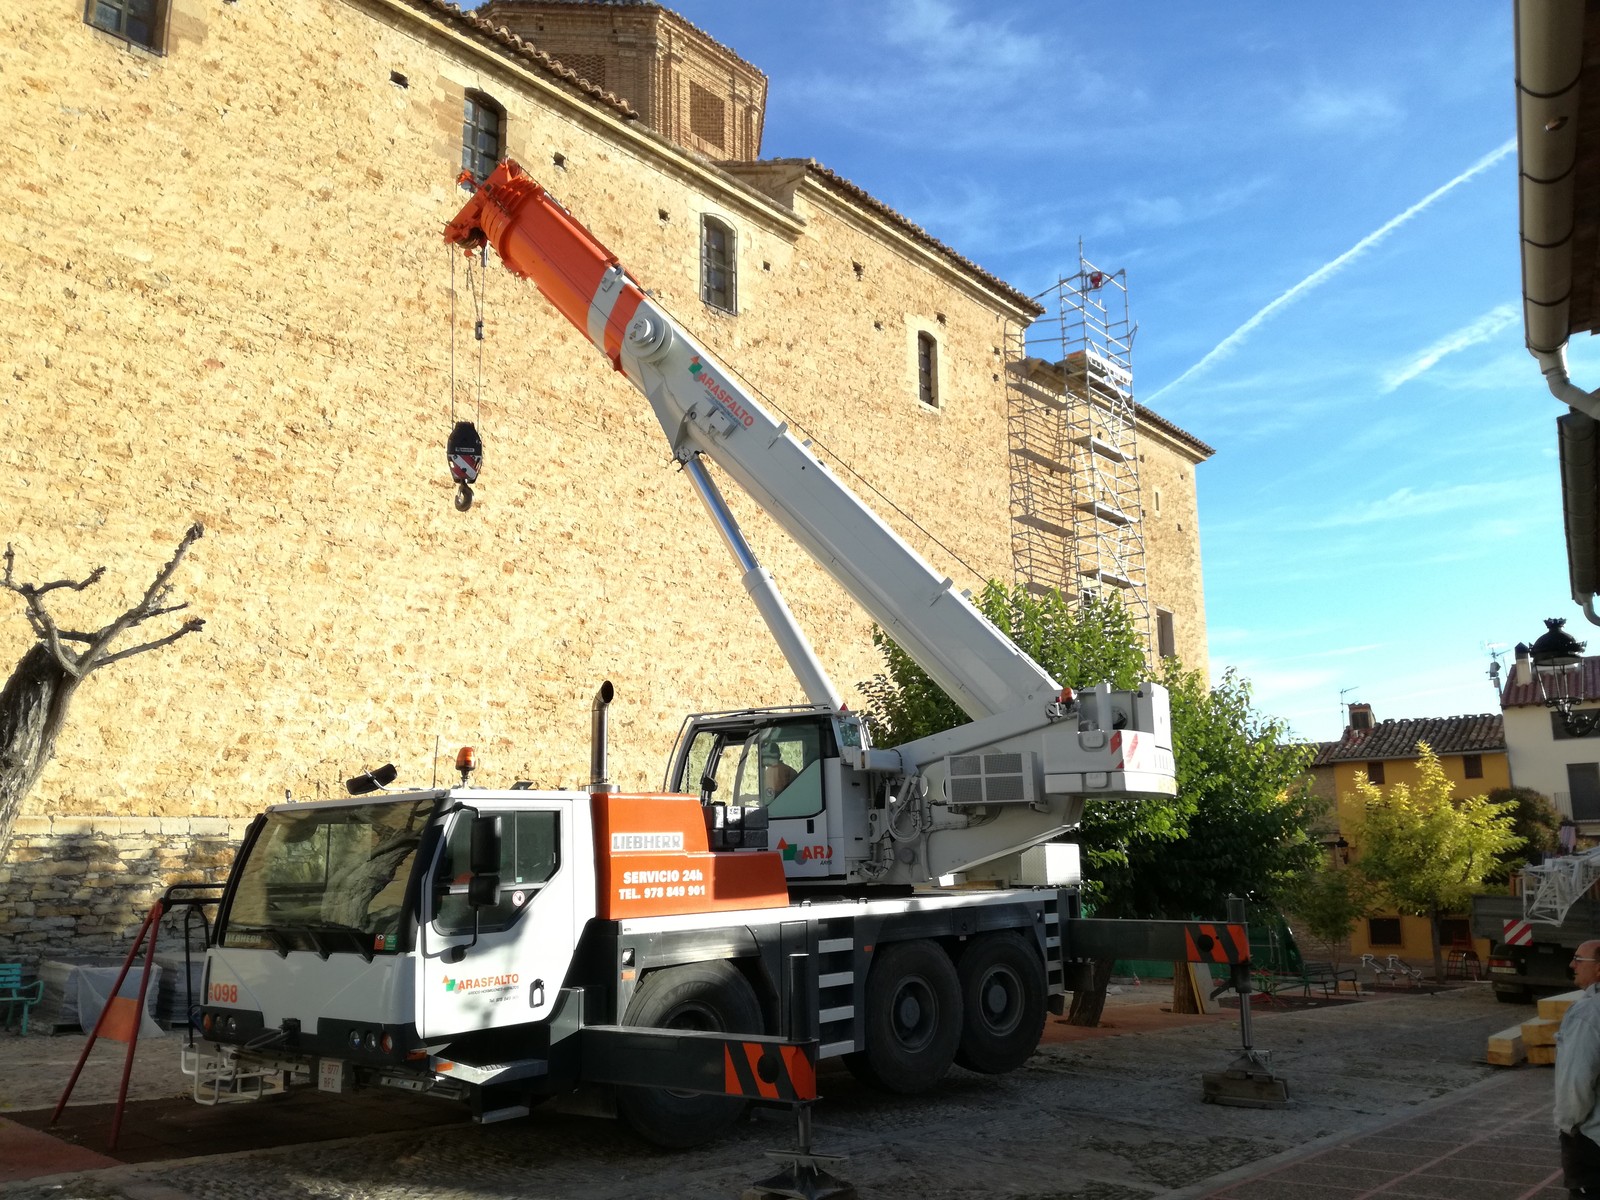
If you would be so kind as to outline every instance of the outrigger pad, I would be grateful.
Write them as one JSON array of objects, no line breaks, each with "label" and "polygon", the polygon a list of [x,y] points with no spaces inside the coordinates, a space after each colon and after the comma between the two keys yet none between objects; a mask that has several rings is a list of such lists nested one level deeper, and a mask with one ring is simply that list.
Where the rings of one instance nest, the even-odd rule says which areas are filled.
[{"label": "outrigger pad", "polygon": [[1203,1101],[1226,1106],[1271,1109],[1289,1107],[1288,1085],[1253,1057],[1247,1056],[1239,1058],[1227,1071],[1202,1075]]},{"label": "outrigger pad", "polygon": [[783,1164],[783,1169],[776,1174],[755,1184],[741,1193],[741,1200],[858,1200],[858,1193],[852,1185],[834,1175],[825,1168],[841,1166],[848,1161],[846,1157],[818,1155],[802,1152],[782,1152],[768,1151],[767,1156]]}]

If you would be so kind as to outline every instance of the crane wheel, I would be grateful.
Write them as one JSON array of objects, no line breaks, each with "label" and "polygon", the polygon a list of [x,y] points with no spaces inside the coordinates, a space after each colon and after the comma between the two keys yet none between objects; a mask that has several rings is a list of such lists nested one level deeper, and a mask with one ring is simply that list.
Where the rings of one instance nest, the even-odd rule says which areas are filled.
[{"label": "crane wheel", "polygon": [[[763,1024],[760,1006],[752,986],[729,961],[719,960],[667,968],[647,975],[630,1002],[621,1024],[628,1026],[734,1033],[762,1033]],[[665,1088],[619,1087],[617,1091],[618,1114],[644,1139],[666,1149],[687,1149],[714,1139],[739,1119],[748,1103],[740,1097],[682,1092]]]},{"label": "crane wheel", "polygon": [[1001,1074],[1015,1069],[1034,1053],[1042,1035],[1046,1014],[1046,977],[1042,961],[1015,932],[985,934],[969,943],[957,964],[963,1003],[963,1025],[955,1062],[972,1071],[988,1074]]},{"label": "crane wheel", "polygon": [[953,1060],[962,1032],[962,996],[955,966],[939,944],[925,939],[892,944],[880,951],[868,976],[866,987],[865,1049],[846,1056],[846,1065],[856,1077],[883,1090],[901,1094],[915,1094],[928,1090],[942,1079]]}]

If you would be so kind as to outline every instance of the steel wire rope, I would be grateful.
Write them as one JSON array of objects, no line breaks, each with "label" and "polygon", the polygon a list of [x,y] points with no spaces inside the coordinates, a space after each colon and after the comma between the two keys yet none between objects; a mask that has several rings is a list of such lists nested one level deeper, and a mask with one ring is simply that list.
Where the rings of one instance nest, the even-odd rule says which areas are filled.
[{"label": "steel wire rope", "polygon": [[[936,536],[826,444],[811,436],[804,425],[791,421],[788,413],[750,380],[745,374],[718,355],[718,362],[732,375],[741,380],[760,401],[775,412],[792,428],[806,435],[807,445],[821,450],[841,468],[920,533],[929,542],[938,547],[975,577],[988,578]],[[693,339],[709,343],[690,323],[671,310],[654,292],[632,276],[609,249],[602,246],[620,271],[666,315],[682,327]],[[553,260],[548,260],[549,267],[564,278],[576,294],[580,294],[580,280]],[[512,213],[491,193],[484,198],[510,220]],[[553,194],[544,189],[545,195],[573,220],[577,220]]]}]

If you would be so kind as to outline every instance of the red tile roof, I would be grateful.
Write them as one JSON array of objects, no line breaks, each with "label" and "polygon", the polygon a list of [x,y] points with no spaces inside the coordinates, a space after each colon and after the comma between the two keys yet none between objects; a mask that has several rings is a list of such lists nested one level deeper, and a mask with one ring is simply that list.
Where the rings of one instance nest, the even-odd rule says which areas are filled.
[{"label": "red tile roof", "polygon": [[1340,741],[1320,744],[1312,766],[1326,766],[1341,762],[1418,758],[1417,742],[1425,742],[1440,756],[1502,751],[1506,749],[1503,717],[1497,713],[1461,716],[1384,721],[1369,729],[1346,729]]},{"label": "red tile roof", "polygon": [[636,119],[640,116],[625,100],[596,86],[581,75],[517,35],[471,12],[464,12],[454,4],[438,0],[408,0],[412,7],[435,17],[444,19],[469,30],[501,52],[528,65],[624,118]]},{"label": "red tile roof", "polygon": [[1046,311],[1039,303],[963,256],[855,184],[811,158],[761,159],[756,163],[718,162],[720,168],[736,176],[745,168],[755,175],[763,168],[778,166],[800,167],[826,187],[864,206],[898,227],[912,238],[981,280],[1005,296],[1020,308],[1038,317]]},{"label": "red tile roof", "polygon": [[[1542,707],[1543,703],[1537,684],[1531,678],[1527,684],[1514,684],[1516,670],[1513,665],[1502,693],[1501,704],[1502,709],[1517,707]],[[1600,700],[1600,656],[1585,657],[1581,661],[1581,692],[1575,699],[1579,703]]]}]

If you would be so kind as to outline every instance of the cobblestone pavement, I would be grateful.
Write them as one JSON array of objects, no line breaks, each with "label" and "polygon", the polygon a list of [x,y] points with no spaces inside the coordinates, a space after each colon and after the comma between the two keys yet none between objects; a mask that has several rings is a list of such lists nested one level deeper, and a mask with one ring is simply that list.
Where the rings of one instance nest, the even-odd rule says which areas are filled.
[{"label": "cobblestone pavement", "polygon": [[[864,1197],[951,1200],[1136,1200],[1217,1193],[1228,1197],[1401,1195],[1502,1198],[1533,1197],[1556,1166],[1554,1136],[1547,1128],[1549,1073],[1530,1066],[1502,1072],[1482,1062],[1487,1034],[1532,1015],[1531,1009],[1496,1004],[1484,985],[1444,992],[1386,997],[1312,1011],[1258,1012],[1254,1038],[1290,1087],[1291,1105],[1282,1111],[1216,1107],[1200,1102],[1200,1074],[1226,1067],[1237,1052],[1237,1025],[1211,1022],[1084,1040],[1047,1042],[1022,1070],[996,1079],[956,1070],[933,1095],[909,1099],[881,1096],[826,1064],[815,1114],[816,1151],[850,1156],[841,1173]],[[345,1138],[268,1150],[112,1168],[0,1185],[0,1200],[563,1200],[734,1197],[768,1170],[762,1152],[790,1145],[792,1118],[763,1110],[731,1135],[708,1147],[674,1155],[652,1151],[614,1123],[541,1111],[524,1121]],[[1491,1151],[1453,1187],[1434,1184],[1414,1164],[1393,1168],[1419,1190],[1385,1191],[1376,1175],[1355,1180],[1329,1159],[1320,1170],[1331,1191],[1296,1175],[1296,1163],[1412,1120],[1430,1119],[1427,1137],[1485,1146],[1483,1124],[1508,1105],[1517,1110],[1522,1158]],[[0,1043],[0,1104],[20,1108],[39,1087],[14,1081],[12,1046],[28,1046],[28,1038]],[[140,1086],[160,1089],[159,1070]],[[1453,1118],[1428,1117],[1454,1103]],[[1517,1177],[1496,1182],[1496,1169]]]}]

